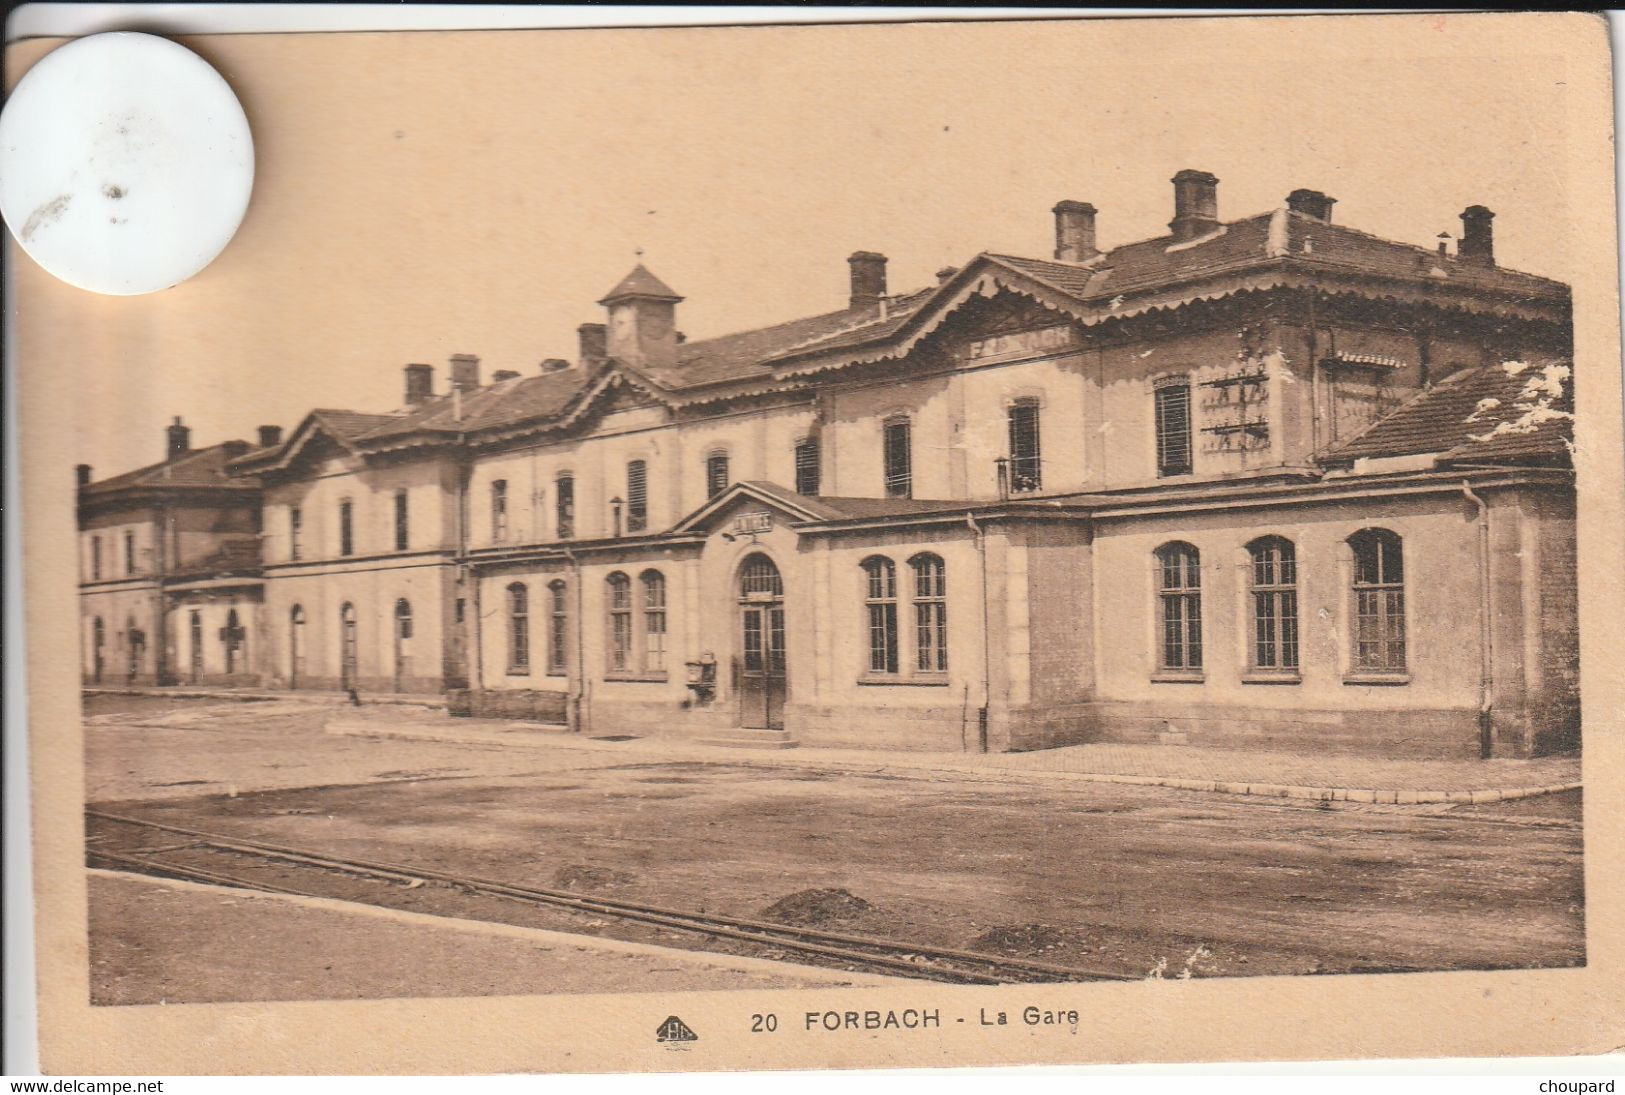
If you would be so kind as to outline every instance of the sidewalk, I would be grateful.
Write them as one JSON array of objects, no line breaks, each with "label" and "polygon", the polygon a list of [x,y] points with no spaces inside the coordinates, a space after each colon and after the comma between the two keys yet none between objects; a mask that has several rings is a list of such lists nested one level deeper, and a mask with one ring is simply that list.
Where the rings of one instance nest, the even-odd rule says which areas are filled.
[{"label": "sidewalk", "polygon": [[791,768],[823,768],[868,772],[933,773],[1140,785],[1219,793],[1320,801],[1406,805],[1498,802],[1581,788],[1579,756],[1569,755],[1531,759],[1461,760],[1391,759],[1332,754],[1317,755],[1157,744],[1087,744],[1026,753],[974,754],[872,750],[807,746],[781,752],[708,745],[684,738],[644,737],[615,741],[571,734],[561,727],[493,720],[451,718],[441,713],[359,709],[337,712],[328,720],[328,733],[518,748],[614,752],[654,763],[676,760]]},{"label": "sidewalk", "polygon": [[[182,699],[211,699],[246,702],[299,700],[304,702],[349,706],[351,701],[346,693],[332,690],[277,690],[249,687],[192,686],[188,685],[148,686],[85,685],[80,690],[87,695],[149,696]],[[362,703],[402,705],[444,710],[446,704],[442,694],[374,693],[360,693]]]}]

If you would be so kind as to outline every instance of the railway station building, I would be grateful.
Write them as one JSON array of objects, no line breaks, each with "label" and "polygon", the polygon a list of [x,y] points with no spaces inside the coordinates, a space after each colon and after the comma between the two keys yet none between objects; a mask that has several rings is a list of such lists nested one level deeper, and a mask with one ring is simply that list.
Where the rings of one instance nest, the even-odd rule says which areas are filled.
[{"label": "railway station building", "polygon": [[[1070,200],[1054,206],[1055,251],[1044,259],[983,252],[912,291],[890,292],[884,255],[854,252],[838,307],[804,319],[704,340],[681,334],[681,293],[640,265],[602,298],[571,359],[483,377],[477,356],[454,355],[443,389],[426,363],[405,366],[402,406],[380,414],[317,409],[289,432],[176,456],[149,470],[79,488],[86,558],[133,527],[138,541],[175,517],[138,499],[168,472],[216,451],[222,486],[185,502],[219,509],[216,551],[251,530],[258,556],[223,558],[212,573],[161,561],[148,588],[85,575],[86,680],[111,672],[91,633],[145,596],[141,680],[252,679],[267,687],[445,694],[453,712],[561,723],[584,733],[678,734],[714,740],[976,751],[1028,750],[1086,741],[1156,741],[1429,756],[1526,756],[1574,747],[1579,737],[1569,289],[1495,264],[1491,211],[1470,206],[1454,249],[1389,242],[1334,222],[1330,196],[1300,188],[1274,210],[1223,222],[1212,174],[1175,175],[1168,234],[1102,251],[1094,206]],[[227,658],[225,625],[214,618],[234,608],[241,635]]]}]

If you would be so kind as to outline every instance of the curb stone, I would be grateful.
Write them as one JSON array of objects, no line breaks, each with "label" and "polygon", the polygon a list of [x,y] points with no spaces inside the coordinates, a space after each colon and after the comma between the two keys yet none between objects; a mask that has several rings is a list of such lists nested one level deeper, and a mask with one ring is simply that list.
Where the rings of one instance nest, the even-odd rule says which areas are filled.
[{"label": "curb stone", "polygon": [[[1522,788],[1463,790],[1409,790],[1323,787],[1225,781],[1115,773],[1087,773],[1033,769],[914,765],[894,762],[877,768],[863,762],[823,761],[825,765],[843,770],[909,773],[932,772],[977,775],[998,774],[1007,777],[1034,777],[1069,782],[1149,786],[1234,795],[1301,800],[1403,805],[1488,803],[1514,800],[1583,789],[1582,781]],[[547,733],[552,741],[503,740],[494,736],[424,733],[332,720],[327,732],[342,735],[513,748],[554,748],[560,733],[544,725],[531,728],[536,733]],[[713,754],[722,759],[773,768],[792,766],[789,758],[777,764],[752,751],[748,757],[733,756],[734,751],[715,749]],[[793,766],[806,767],[805,761]]]}]

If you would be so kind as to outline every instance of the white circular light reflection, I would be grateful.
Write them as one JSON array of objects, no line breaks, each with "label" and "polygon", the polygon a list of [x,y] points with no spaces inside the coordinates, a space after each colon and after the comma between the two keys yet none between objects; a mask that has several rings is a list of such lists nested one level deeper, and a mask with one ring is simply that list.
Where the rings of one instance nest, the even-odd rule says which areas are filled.
[{"label": "white circular light reflection", "polygon": [[23,249],[48,272],[73,285],[103,294],[136,295],[168,288],[198,273],[226,247],[246,212],[253,182],[253,147],[247,119],[234,93],[215,69],[191,51],[164,38],[139,33],[105,33],[70,42],[42,58],[22,78],[0,116],[0,213]]}]

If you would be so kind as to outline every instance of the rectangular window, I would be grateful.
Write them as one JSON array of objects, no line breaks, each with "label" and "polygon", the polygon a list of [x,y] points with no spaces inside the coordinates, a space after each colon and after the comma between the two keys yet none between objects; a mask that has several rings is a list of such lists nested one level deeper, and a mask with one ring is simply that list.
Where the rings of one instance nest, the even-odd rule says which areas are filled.
[{"label": "rectangular window", "polygon": [[340,501],[339,510],[339,555],[348,557],[354,553],[353,528],[353,503],[349,500]]},{"label": "rectangular window", "polygon": [[408,492],[404,489],[395,491],[394,500],[394,542],[395,550],[400,551],[408,550],[409,542],[409,513]]},{"label": "rectangular window", "polygon": [[795,444],[794,453],[796,493],[806,496],[817,496],[820,490],[821,456],[819,439],[810,436]]},{"label": "rectangular window", "polygon": [[563,581],[555,581],[549,585],[550,601],[548,659],[548,673],[555,675],[565,674],[567,665],[567,587]]},{"label": "rectangular window", "polygon": [[912,498],[911,444],[911,427],[908,418],[887,420],[884,426],[884,466],[885,488],[887,497]]},{"label": "rectangular window", "polygon": [[289,558],[296,561],[302,558],[302,509],[297,506],[289,506]]},{"label": "rectangular window", "polygon": [[90,541],[91,553],[91,574],[92,580],[100,580],[102,576],[102,542],[100,536],[92,536]]},{"label": "rectangular window", "polygon": [[706,472],[707,494],[708,498],[717,496],[726,489],[730,481],[729,458],[726,453],[713,453],[707,457]]},{"label": "rectangular window", "polygon": [[490,489],[491,497],[490,504],[492,528],[492,541],[499,543],[505,541],[508,536],[508,483],[504,478],[492,481]]},{"label": "rectangular window", "polygon": [[627,465],[627,532],[632,533],[644,531],[647,527],[648,517],[647,465],[644,460],[634,460]]},{"label": "rectangular window", "polygon": [[1158,474],[1165,477],[1189,473],[1192,469],[1192,455],[1190,409],[1190,386],[1188,381],[1180,380],[1157,388],[1155,392],[1155,416]]},{"label": "rectangular window", "polygon": [[125,532],[123,541],[124,549],[124,562],[126,575],[134,575],[136,571],[136,556],[135,537],[133,532]]},{"label": "rectangular window", "polygon": [[1013,404],[1008,410],[1008,423],[1010,462],[1010,490],[1015,493],[1036,491],[1042,487],[1039,421],[1039,403],[1035,400],[1022,400]]},{"label": "rectangular window", "polygon": [[555,488],[556,534],[558,539],[571,539],[574,535],[574,501],[573,476],[561,476],[556,481]]}]

